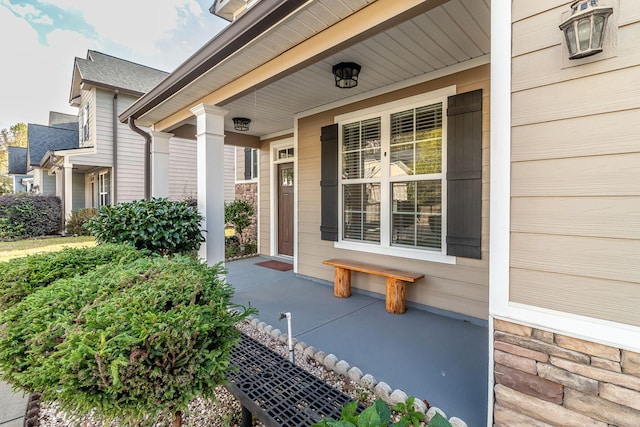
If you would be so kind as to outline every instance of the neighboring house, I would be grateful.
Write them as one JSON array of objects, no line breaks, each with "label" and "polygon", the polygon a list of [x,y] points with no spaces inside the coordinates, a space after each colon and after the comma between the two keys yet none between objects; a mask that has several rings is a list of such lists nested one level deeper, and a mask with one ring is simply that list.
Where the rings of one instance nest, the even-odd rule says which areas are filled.
[{"label": "neighboring house", "polygon": [[[600,1],[614,10],[605,31],[604,53],[570,61],[559,25],[569,10],[570,2],[342,0],[263,0],[252,3],[216,1],[211,9],[229,20],[242,15],[156,86],[120,114],[120,119],[178,135],[194,126],[198,151],[198,206],[206,218],[207,240],[200,253],[211,263],[224,260],[222,173],[224,144],[258,148],[259,253],[290,258],[298,275],[333,282],[333,271],[321,262],[336,257],[424,273],[426,277],[406,290],[410,304],[487,325],[490,345],[489,425],[640,425],[640,219],[640,152],[638,148],[640,50],[636,49],[640,24],[640,2]],[[352,286],[384,295],[384,279],[359,275]],[[233,117],[251,118],[250,129],[243,133],[234,130]],[[355,70],[358,81],[336,82]],[[164,141],[154,136],[154,145]]]},{"label": "neighboring house", "polygon": [[32,177],[27,174],[27,148],[12,146],[8,146],[8,175],[12,177],[13,181],[13,191],[14,193],[31,191],[32,183]]},{"label": "neighboring house", "polygon": [[62,198],[62,186],[57,183],[62,177],[59,166],[53,167],[52,162],[60,157],[53,154],[60,150],[78,149],[78,131],[77,120],[75,116],[51,112],[48,126],[35,124],[28,124],[27,136],[28,140],[27,155],[27,173],[33,178],[32,191],[40,194],[51,195],[56,195]]},{"label": "neighboring house", "polygon": [[[144,177],[144,166],[145,140],[126,125],[117,122],[117,114],[166,77],[166,72],[158,70],[98,52],[89,50],[86,58],[75,58],[69,100],[71,106],[78,107],[78,119],[80,132],[79,147],[75,150],[62,153],[64,168],[67,174],[72,170],[81,175],[82,185],[74,186],[67,181],[64,189],[65,199],[84,198],[83,207],[97,207],[145,198]],[[160,172],[173,184],[167,192],[158,196],[178,198],[195,196],[195,174],[192,167],[195,157],[195,150],[192,144],[176,138],[175,143],[160,155],[168,155],[172,149],[172,164]],[[71,213],[67,204],[66,217]]]},{"label": "neighboring house", "polygon": [[[163,191],[153,187],[145,194],[145,139],[125,124],[119,123],[116,116],[143,94],[164,79],[168,73],[98,52],[89,49],[86,58],[75,58],[69,99],[70,105],[79,108],[75,126],[77,134],[76,145],[64,150],[59,148],[50,152],[45,166],[58,172],[58,191],[63,200],[66,218],[75,210],[143,199],[147,196],[183,199],[196,197],[196,145],[189,139],[173,137],[170,144],[155,149],[153,156],[170,158],[166,165],[154,171],[158,176],[162,176],[165,186]],[[229,200],[233,200],[233,171],[226,171]],[[233,150],[227,150],[228,161],[233,158]],[[170,134],[163,134],[168,139]]]}]

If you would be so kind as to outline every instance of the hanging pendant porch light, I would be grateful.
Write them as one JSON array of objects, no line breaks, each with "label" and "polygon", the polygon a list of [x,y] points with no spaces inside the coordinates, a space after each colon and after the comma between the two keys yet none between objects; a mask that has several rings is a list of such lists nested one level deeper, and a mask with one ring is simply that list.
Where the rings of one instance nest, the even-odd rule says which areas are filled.
[{"label": "hanging pendant porch light", "polygon": [[356,87],[358,83],[358,79],[361,68],[361,66],[353,62],[342,62],[333,66],[332,70],[335,80],[335,85],[340,88],[349,88]]},{"label": "hanging pendant porch light", "polygon": [[247,131],[250,129],[250,125],[251,121],[249,118],[239,117],[235,117],[231,120],[233,120],[234,126],[234,130],[239,131]]},{"label": "hanging pendant porch light", "polygon": [[564,33],[569,53],[569,59],[577,59],[587,57],[602,52],[603,38],[608,17],[613,13],[613,7],[598,6],[597,0],[580,0],[571,4],[572,11],[570,16],[561,23],[559,27]]}]

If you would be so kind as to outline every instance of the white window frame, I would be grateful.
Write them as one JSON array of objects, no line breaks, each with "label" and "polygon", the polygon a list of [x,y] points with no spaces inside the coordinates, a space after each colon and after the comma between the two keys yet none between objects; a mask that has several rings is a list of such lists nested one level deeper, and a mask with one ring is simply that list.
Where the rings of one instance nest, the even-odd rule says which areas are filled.
[{"label": "white window frame", "polygon": [[258,179],[259,169],[259,150],[255,148],[251,148],[250,154],[251,158],[251,171],[250,176],[251,176],[250,180],[256,180]]},{"label": "white window frame", "polygon": [[[99,173],[98,182],[98,205],[99,207],[111,205],[111,192],[110,171],[104,171]],[[105,197],[108,199],[107,203],[103,202]],[[106,189],[106,191],[102,191]]]},{"label": "white window frame", "polygon": [[[447,113],[447,97],[451,96],[456,94],[456,86],[451,86],[423,94],[349,113],[335,117],[334,122],[339,125],[339,152],[342,153],[342,126],[347,124],[372,118],[381,117],[381,152],[387,151],[387,160],[389,157],[390,117],[393,113],[421,107],[437,103],[442,103],[442,169],[441,173],[442,191],[442,243],[439,251],[428,248],[413,248],[392,246],[390,240],[391,217],[390,190],[391,183],[400,179],[391,179],[388,175],[388,162],[383,169],[383,174],[380,180],[381,189],[380,221],[381,225],[380,236],[380,243],[342,240],[343,232],[343,187],[344,183],[339,173],[338,196],[338,210],[340,217],[338,225],[339,240],[333,244],[335,248],[422,260],[448,264],[456,264],[456,256],[446,255],[447,199],[446,171],[447,163]],[[339,155],[338,171],[342,171],[342,155]],[[400,181],[414,180],[418,178],[410,176],[404,177]],[[348,183],[358,184],[361,180],[353,180]]]}]

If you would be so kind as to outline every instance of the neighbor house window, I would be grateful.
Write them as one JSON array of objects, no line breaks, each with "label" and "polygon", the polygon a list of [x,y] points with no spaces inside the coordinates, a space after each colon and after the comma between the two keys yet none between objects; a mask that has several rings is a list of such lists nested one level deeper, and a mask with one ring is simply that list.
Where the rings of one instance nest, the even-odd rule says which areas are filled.
[{"label": "neighbor house window", "polygon": [[340,143],[341,161],[340,186],[342,206],[342,227],[341,240],[373,244],[385,247],[400,247],[412,249],[431,250],[441,252],[443,248],[442,216],[443,212],[443,166],[444,162],[443,141],[443,102],[435,102],[413,108],[399,108],[371,117],[340,123]]},{"label": "neighbor house window", "polygon": [[98,187],[99,193],[99,199],[98,197],[100,207],[108,205],[111,203],[110,198],[110,172],[99,173]]},{"label": "neighbor house window", "polygon": [[85,104],[82,109],[81,126],[82,126],[81,133],[81,142],[85,145],[84,143],[88,142],[90,137],[89,134],[89,104]]},{"label": "neighbor house window", "polygon": [[245,164],[244,179],[247,180],[252,180],[258,178],[258,150],[250,148],[245,148],[244,153],[245,157],[244,166]]}]

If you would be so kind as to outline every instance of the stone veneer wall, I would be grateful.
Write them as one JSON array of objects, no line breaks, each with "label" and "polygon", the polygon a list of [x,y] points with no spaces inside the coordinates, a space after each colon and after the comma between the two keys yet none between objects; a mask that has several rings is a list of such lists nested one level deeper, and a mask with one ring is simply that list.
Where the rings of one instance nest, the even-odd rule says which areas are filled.
[{"label": "stone veneer wall", "polygon": [[494,426],[580,426],[640,426],[640,354],[571,337],[500,320],[494,320],[494,353],[495,383]]},{"label": "stone veneer wall", "polygon": [[235,184],[235,200],[243,200],[248,202],[254,207],[254,214],[252,224],[247,229],[243,231],[243,237],[245,242],[249,242],[252,241],[257,243],[257,216],[258,212],[257,197],[257,182],[252,182],[248,183]]}]

